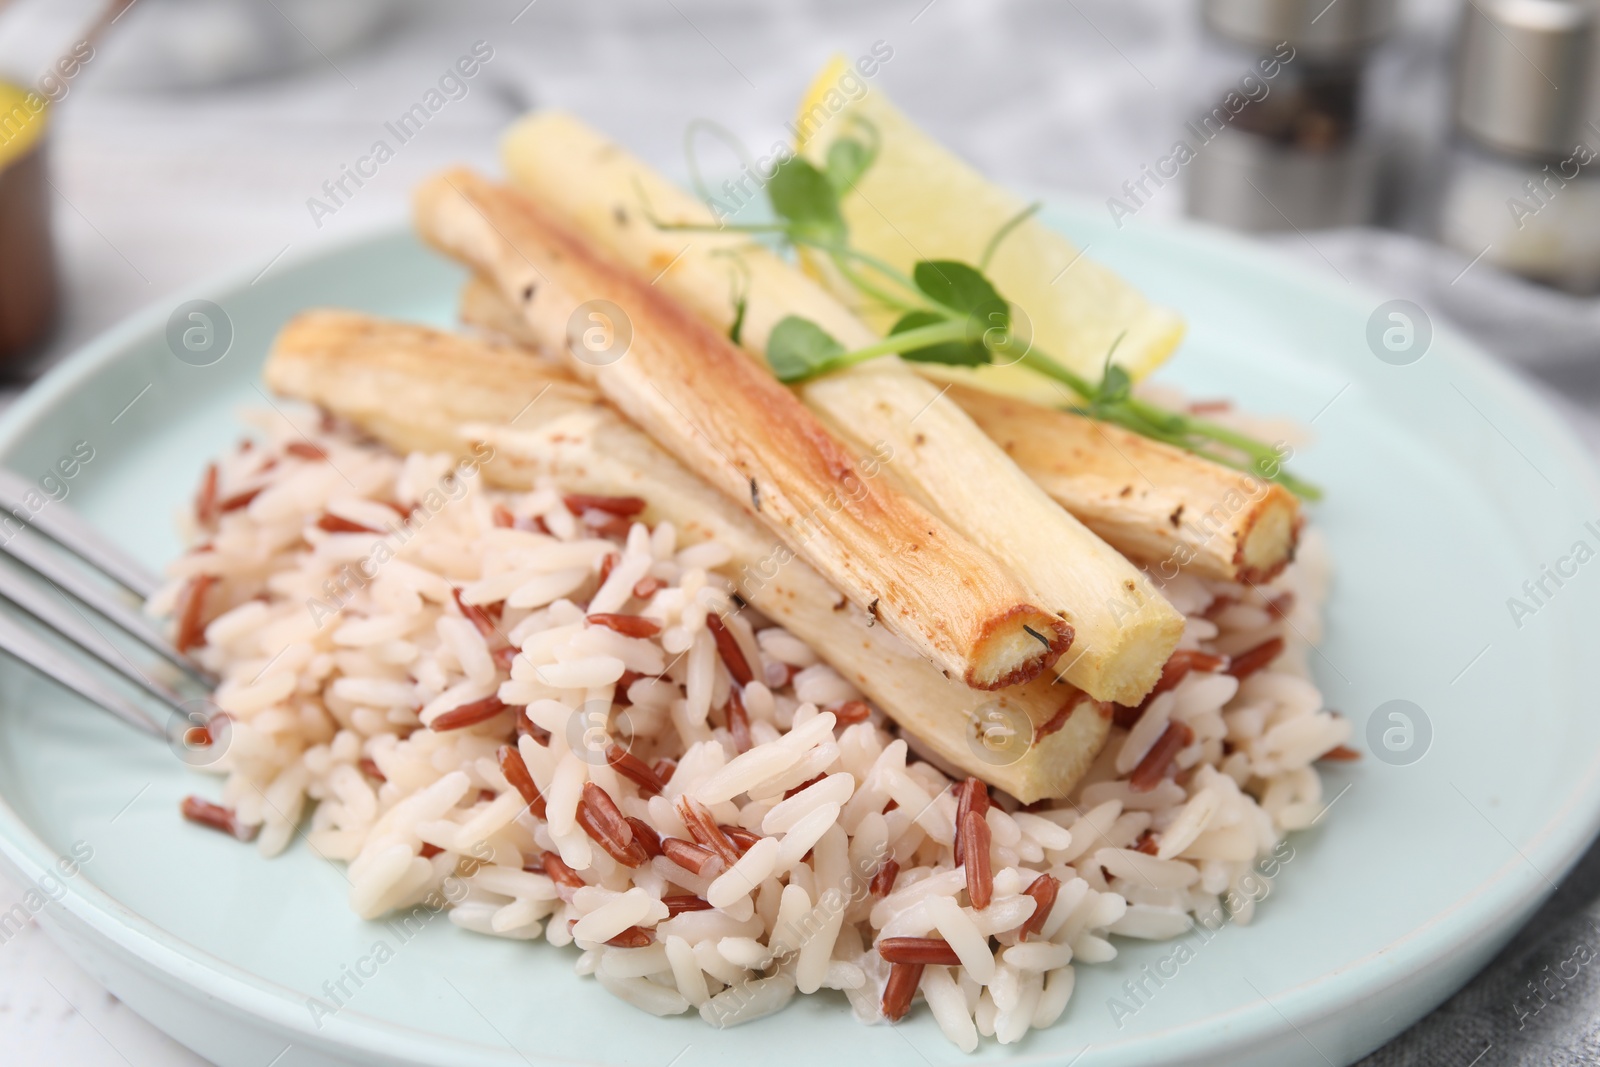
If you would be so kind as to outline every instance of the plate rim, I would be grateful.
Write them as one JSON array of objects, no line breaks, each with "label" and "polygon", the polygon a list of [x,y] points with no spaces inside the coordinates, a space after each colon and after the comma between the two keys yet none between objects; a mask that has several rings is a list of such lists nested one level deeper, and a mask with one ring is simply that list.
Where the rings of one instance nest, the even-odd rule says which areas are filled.
[{"label": "plate rim", "polygon": [[[1190,1022],[1093,1045],[1107,1052],[1160,1041],[1164,1048],[1180,1040],[1188,1057],[1209,1057],[1261,1047],[1291,1028],[1335,1018],[1365,1000],[1403,985],[1480,938],[1497,943],[1553,891],[1544,872],[1563,877],[1600,831],[1600,758],[1596,754],[1577,785],[1505,862],[1421,925],[1372,952],[1276,994],[1266,1005],[1249,1004]],[[87,879],[71,879],[58,903],[77,921],[123,953],[231,1009],[291,1031],[306,1045],[333,1052],[377,1054],[405,1063],[444,1063],[466,1051],[504,1063],[531,1062],[520,1050],[439,1035],[354,1010],[344,1010],[317,1030],[305,1020],[304,995],[220,958],[160,927]],[[154,299],[62,358],[0,414],[0,457],[7,453],[49,409],[80,389],[96,371],[121,359],[138,343],[158,339],[171,307],[198,296],[221,302],[249,286],[258,268],[240,266]],[[1450,321],[1434,320],[1434,347],[1447,338],[1450,360],[1534,426],[1565,469],[1579,472],[1582,492],[1600,507],[1600,468],[1566,420],[1537,394],[1520,373],[1498,362]],[[1272,274],[1285,284],[1315,293],[1318,299],[1354,312],[1382,295],[1360,281],[1336,289],[1318,269],[1279,250],[1193,220],[1135,220],[1133,237],[1181,242],[1189,251],[1226,258],[1231,268]],[[323,239],[272,265],[279,281],[319,262],[359,253],[373,244],[415,237],[406,223],[381,220],[335,238]],[[0,794],[0,855],[30,883],[42,877],[59,857]],[[1103,228],[1083,197],[1057,193],[1047,196],[1044,218],[1071,232],[1075,221]],[[1064,1050],[1029,1049],[1026,1043],[1004,1062],[1028,1065],[1058,1058]],[[534,1052],[537,1062],[571,1064],[601,1061],[577,1061]],[[1378,957],[1390,964],[1382,974],[1371,970]]]}]

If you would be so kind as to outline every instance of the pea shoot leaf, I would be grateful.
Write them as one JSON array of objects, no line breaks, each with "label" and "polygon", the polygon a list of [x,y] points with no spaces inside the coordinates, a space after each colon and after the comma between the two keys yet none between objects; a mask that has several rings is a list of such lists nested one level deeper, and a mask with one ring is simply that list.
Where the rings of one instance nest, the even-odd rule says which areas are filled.
[{"label": "pea shoot leaf", "polygon": [[826,176],[838,194],[842,195],[853,187],[873,161],[872,151],[859,141],[849,138],[839,138],[830,145],[827,151]]},{"label": "pea shoot leaf", "polygon": [[[983,343],[981,330],[975,335],[962,340],[938,343],[900,352],[902,357],[910,361],[963,366],[980,366],[991,362],[991,354]],[[913,311],[904,315],[895,323],[890,332],[891,336],[923,327],[936,325],[949,321],[947,317],[928,311]]]},{"label": "pea shoot leaf", "polygon": [[839,208],[838,192],[829,177],[803,158],[792,157],[782,162],[767,186],[767,193],[774,212],[786,222],[792,239],[802,239],[826,245],[842,245],[846,237],[846,226]]},{"label": "pea shoot leaf", "polygon": [[780,381],[795,382],[813,376],[827,361],[845,352],[843,346],[813,322],[790,314],[780,320],[773,328],[768,338],[766,354],[769,364]]}]

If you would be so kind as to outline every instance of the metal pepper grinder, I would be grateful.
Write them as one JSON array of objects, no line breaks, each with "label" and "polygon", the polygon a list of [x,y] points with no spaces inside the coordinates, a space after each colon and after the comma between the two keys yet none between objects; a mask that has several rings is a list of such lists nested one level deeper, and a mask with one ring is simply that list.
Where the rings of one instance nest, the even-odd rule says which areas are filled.
[{"label": "metal pepper grinder", "polygon": [[1469,257],[1578,294],[1600,293],[1600,148],[1600,13],[1588,0],[1475,0],[1463,13],[1455,84],[1454,141],[1439,210],[1439,240]]},{"label": "metal pepper grinder", "polygon": [[1224,63],[1239,70],[1240,78],[1186,126],[1201,139],[1188,170],[1187,209],[1191,216],[1246,231],[1304,230],[1365,224],[1372,219],[1375,201],[1376,153],[1363,121],[1368,62],[1373,50],[1388,34],[1393,18],[1393,0],[1203,0],[1202,18]]}]

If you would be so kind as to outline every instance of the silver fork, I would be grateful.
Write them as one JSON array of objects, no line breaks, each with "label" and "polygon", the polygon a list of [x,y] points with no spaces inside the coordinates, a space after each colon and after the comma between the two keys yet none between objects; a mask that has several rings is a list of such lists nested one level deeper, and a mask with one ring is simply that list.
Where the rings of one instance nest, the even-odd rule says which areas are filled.
[{"label": "silver fork", "polygon": [[[32,511],[23,498],[39,491],[34,484],[8,469],[0,470],[0,551],[21,566],[0,565],[0,595],[36,625],[31,626],[11,613],[0,612],[0,648],[31,668],[143,731],[170,738],[168,729],[138,700],[112,678],[119,678],[166,709],[169,724],[203,726],[205,715],[197,715],[195,697],[186,698],[178,687],[208,694],[216,680],[189,656],[180,652],[141,611],[139,604],[157,589],[159,579],[111,543],[66,505],[53,500],[23,521],[19,517]],[[106,626],[123,633],[161,658],[154,671],[143,668],[106,634]],[[43,635],[51,631],[99,664],[98,669]]]}]

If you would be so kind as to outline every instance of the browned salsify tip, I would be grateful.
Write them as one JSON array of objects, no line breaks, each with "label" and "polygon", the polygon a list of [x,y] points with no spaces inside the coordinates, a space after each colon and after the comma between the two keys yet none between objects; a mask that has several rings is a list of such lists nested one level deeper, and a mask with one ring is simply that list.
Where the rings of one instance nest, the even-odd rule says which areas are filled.
[{"label": "browned salsify tip", "polygon": [[661,846],[664,857],[685,870],[695,874],[703,874],[710,863],[717,860],[716,855],[709,850],[697,844],[677,838],[669,837],[662,839]]},{"label": "browned salsify tip", "polygon": [[455,707],[439,714],[428,725],[435,734],[465,728],[485,722],[495,717],[508,707],[495,694],[490,696]]},{"label": "browned salsify tip", "polygon": [[701,897],[691,894],[675,894],[662,897],[662,903],[668,908],[668,918],[674,917],[685,912],[711,910],[712,905]]},{"label": "browned salsify tip", "polygon": [[613,741],[606,747],[605,754],[606,763],[623,776],[639,785],[641,791],[650,794],[659,794],[665,787],[665,783],[657,776],[654,769]]},{"label": "browned salsify tip", "polygon": [[655,942],[655,936],[653,931],[636,926],[631,926],[605,942],[609,946],[624,948],[644,948]]},{"label": "browned salsify tip", "polygon": [[882,959],[890,963],[920,964],[925,965],[960,966],[961,960],[945,939],[932,937],[906,937],[883,938],[877,942],[876,947]]},{"label": "browned salsify tip", "polygon": [[544,818],[546,813],[546,802],[531,775],[522,756],[514,745],[501,745],[497,752],[498,763],[502,773],[512,787],[523,797],[531,813],[538,818]]},{"label": "browned salsify tip", "polygon": [[679,798],[677,806],[680,817],[696,842],[713,853],[730,866],[738,860],[740,852],[717,824],[705,805],[691,796],[685,795]]},{"label": "browned salsify tip", "polygon": [[1226,673],[1242,681],[1272,663],[1284,651],[1285,643],[1281,636],[1275,636],[1250,649],[1234,657],[1225,669]]},{"label": "browned salsify tip", "polygon": [[992,900],[993,884],[990,850],[992,837],[990,829],[982,813],[972,809],[965,815],[960,825],[958,836],[962,838],[963,863],[969,900],[973,908],[980,911],[986,908]]},{"label": "browned salsify tip", "polygon": [[1052,875],[1044,874],[1035,879],[1023,892],[1035,901],[1035,909],[1028,919],[1024,921],[1019,931],[1019,941],[1025,941],[1028,936],[1040,933],[1053,908],[1061,886],[1061,881]]},{"label": "browned salsify tip", "polygon": [[557,884],[575,889],[583,887],[587,884],[579,873],[572,868],[555,853],[547,851],[542,854],[543,872]]},{"label": "browned salsify tip", "polygon": [[728,628],[721,616],[709,613],[706,617],[706,623],[713,636],[719,655],[736,683],[742,687],[754,681],[754,674],[737,640]]},{"label": "browned salsify tip", "polygon": [[245,826],[239,822],[234,810],[193,795],[184,798],[180,806],[182,816],[187,820],[230,835],[241,841],[251,841],[259,834],[260,826]]},{"label": "browned salsify tip", "polygon": [[987,814],[990,804],[990,800],[987,787],[982,781],[974,777],[968,777],[954,786],[957,806],[954,822],[956,832],[954,840],[954,864],[960,866],[963,862],[963,838],[960,831],[967,813],[974,810],[981,815]]},{"label": "browned salsify tip", "polygon": [[216,576],[208,574],[199,574],[190,578],[183,588],[178,601],[177,617],[178,621],[173,645],[179,653],[184,653],[205,643],[204,630],[204,607],[208,592],[218,580]]},{"label": "browned salsify tip", "polygon": [[925,965],[917,963],[893,963],[890,969],[881,1004],[884,1016],[891,1021],[898,1021],[908,1012],[919,985]]},{"label": "browned salsify tip", "polygon": [[586,620],[589,624],[607,628],[625,636],[639,638],[653,637],[662,631],[659,622],[636,615],[609,613],[597,613],[586,616]]},{"label": "browned salsify tip", "polygon": [[865,722],[870,716],[870,706],[863,701],[857,700],[843,702],[834,712],[837,726],[847,726]]},{"label": "browned salsify tip", "polygon": [[587,494],[570,494],[563,496],[563,501],[568,510],[577,516],[591,510],[604,512],[611,515],[624,518],[631,518],[640,514],[646,509],[647,503],[643,498],[632,496],[611,496]]},{"label": "browned salsify tip", "polygon": [[202,527],[209,527],[215,523],[218,517],[218,500],[219,470],[217,464],[212,462],[205,469],[195,500],[193,508],[197,524]]},{"label": "browned salsify tip", "polygon": [[1156,787],[1165,776],[1176,755],[1193,741],[1193,729],[1182,721],[1172,720],[1152,745],[1128,778],[1129,788],[1135,792],[1148,792]]},{"label": "browned salsify tip", "polygon": [[753,743],[748,716],[738,689],[730,689],[728,703],[726,709],[727,725],[738,753],[742,754],[750,750]]},{"label": "browned salsify tip", "polygon": [[580,801],[577,808],[577,822],[587,835],[618,863],[631,868],[636,868],[644,864],[649,858],[643,846],[634,840],[633,829],[604,789],[592,782],[584,783]]},{"label": "browned salsify tip", "polygon": [[881,865],[872,878],[869,889],[872,896],[881,898],[888,895],[892,890],[900,869],[899,863],[890,857]]}]

